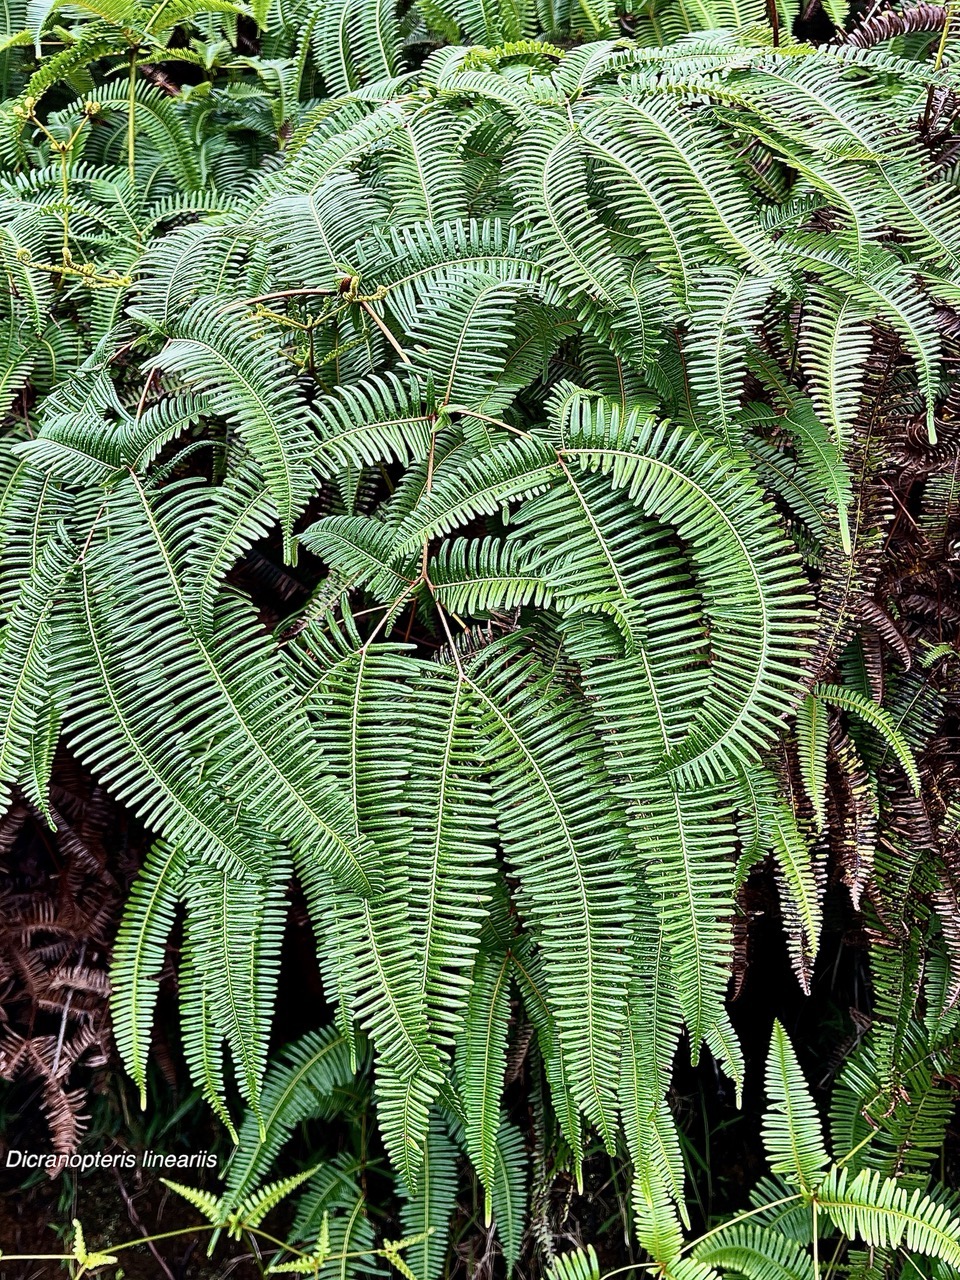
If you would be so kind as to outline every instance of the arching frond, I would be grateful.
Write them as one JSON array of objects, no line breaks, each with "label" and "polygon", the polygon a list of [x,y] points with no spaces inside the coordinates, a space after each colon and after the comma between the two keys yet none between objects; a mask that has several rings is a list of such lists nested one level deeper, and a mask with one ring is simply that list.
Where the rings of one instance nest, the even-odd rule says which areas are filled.
[{"label": "arching frond", "polygon": [[892,1178],[884,1179],[878,1173],[865,1170],[851,1178],[847,1169],[830,1171],[818,1191],[818,1202],[846,1236],[853,1238],[860,1237],[869,1245],[881,1247],[904,1245],[908,1250],[939,1259],[951,1266],[960,1266],[960,1222],[947,1207],[918,1189],[910,1193]]},{"label": "arching frond", "polygon": [[307,459],[312,443],[305,406],[272,338],[258,336],[254,323],[243,315],[223,313],[200,300],[189,310],[175,335],[155,361],[154,367],[177,375],[209,396],[216,397],[218,412],[235,426],[249,451],[261,468],[288,537],[293,523],[309,499],[310,489]]},{"label": "arching frond", "polygon": [[[508,859],[522,881],[519,904],[540,942],[549,996],[572,1089],[585,1112],[611,1142],[619,1033],[625,1018],[626,985],[618,954],[628,936],[631,909],[624,846],[615,813],[592,819],[593,810],[607,810],[599,775],[599,748],[586,721],[572,708],[563,709],[536,664],[505,645],[487,651],[467,677],[475,697],[479,727],[488,739],[491,763],[496,770],[498,825]],[[580,766],[574,775],[565,766],[568,750],[557,737],[557,716],[565,722],[564,739],[577,741]]]},{"label": "arching frond", "polygon": [[319,1032],[311,1032],[286,1048],[265,1076],[260,1096],[259,1118],[251,1109],[240,1127],[238,1144],[228,1167],[223,1202],[228,1211],[234,1207],[271,1166],[281,1148],[304,1119],[333,1116],[340,1104],[338,1092],[352,1084],[356,1069],[347,1043],[334,1027],[329,1027]]}]

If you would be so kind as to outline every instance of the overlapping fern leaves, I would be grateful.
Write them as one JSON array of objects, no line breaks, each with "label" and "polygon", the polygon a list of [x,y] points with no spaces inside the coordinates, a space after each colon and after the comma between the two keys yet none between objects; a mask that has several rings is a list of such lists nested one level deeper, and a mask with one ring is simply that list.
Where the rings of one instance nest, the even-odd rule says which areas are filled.
[{"label": "overlapping fern leaves", "polygon": [[[168,99],[138,83],[138,66],[175,22],[226,37],[240,6],[120,12],[89,23],[7,112],[2,211],[9,400],[24,387],[49,394],[5,441],[1,779],[43,802],[51,727],[158,838],[130,901],[115,955],[113,1008],[119,1050],[142,1090],[165,938],[185,906],[184,1043],[196,1083],[229,1123],[223,1045],[267,1153],[277,1101],[264,1072],[288,881],[296,874],[309,902],[340,1058],[359,1062],[366,1033],[375,1056],[377,1117],[417,1234],[448,1204],[451,1133],[469,1152],[512,1259],[519,1252],[517,1140],[500,1110],[510,1001],[520,998],[537,1030],[556,1113],[576,1161],[586,1121],[613,1152],[622,1131],[632,1154],[640,1242],[665,1266],[678,1258],[683,1175],[665,1090],[682,1029],[695,1059],[705,1044],[740,1088],[745,1066],[726,1009],[736,891],[753,862],[773,856],[797,975],[806,984],[818,942],[822,874],[811,844],[824,822],[829,706],[859,718],[870,736],[844,756],[884,752],[916,784],[912,745],[869,690],[831,683],[838,651],[817,646],[813,577],[852,567],[870,533],[851,510],[855,435],[876,349],[890,340],[931,444],[947,370],[941,324],[960,266],[955,185],[930,173],[912,125],[926,94],[955,92],[952,72],[877,54],[767,43],[756,31],[659,49],[615,39],[607,6],[552,6],[541,28],[594,40],[567,52],[535,40],[530,6],[430,3],[415,18],[454,43],[408,72],[392,6],[331,4],[296,36],[291,15],[255,11],[275,60],[245,59],[243,73],[284,82],[282,109],[255,128],[249,77],[213,105],[188,89]],[[277,530],[288,565],[305,564],[315,595],[271,636],[235,577],[238,562]],[[37,97],[99,56],[111,39],[131,50],[128,99],[78,97],[44,115]],[[875,1188],[838,1177],[829,1211],[882,1247],[902,1239],[867,1203]],[[811,1187],[823,1163],[810,1141],[790,1153],[775,1140],[775,1165]],[[229,153],[212,130],[197,154],[183,140],[210,112],[248,135]],[[779,746],[795,711],[809,823]],[[255,170],[273,130],[285,142],[285,163]],[[217,61],[199,35],[170,58]],[[305,102],[308,67],[331,98]],[[660,14],[640,10],[638,30],[653,35]],[[730,1236],[731,1259],[749,1253],[750,1239]],[[922,1253],[928,1220],[904,1236]],[[260,1155],[230,1185],[238,1196]],[[439,1266],[425,1245],[424,1280]]]}]

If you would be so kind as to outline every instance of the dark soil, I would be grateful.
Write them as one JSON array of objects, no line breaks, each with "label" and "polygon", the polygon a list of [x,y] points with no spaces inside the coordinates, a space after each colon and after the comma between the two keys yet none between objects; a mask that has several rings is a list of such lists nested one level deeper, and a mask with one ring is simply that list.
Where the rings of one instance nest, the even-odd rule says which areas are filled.
[{"label": "dark soil", "polygon": [[[14,1188],[0,1192],[0,1246],[4,1254],[61,1253],[70,1248],[51,1224],[56,1223],[61,1229],[75,1217],[83,1224],[88,1249],[107,1249],[150,1233],[185,1231],[198,1222],[199,1214],[161,1183],[154,1170],[96,1171],[44,1181],[26,1190]],[[154,1243],[155,1254],[147,1245],[137,1245],[117,1253],[118,1269],[107,1268],[97,1274],[111,1280],[122,1271],[125,1280],[252,1280],[261,1274],[247,1244],[221,1240],[212,1258],[206,1256],[209,1232],[191,1232]],[[0,1280],[46,1280],[67,1275],[62,1263],[54,1261],[5,1261],[0,1257]]]}]

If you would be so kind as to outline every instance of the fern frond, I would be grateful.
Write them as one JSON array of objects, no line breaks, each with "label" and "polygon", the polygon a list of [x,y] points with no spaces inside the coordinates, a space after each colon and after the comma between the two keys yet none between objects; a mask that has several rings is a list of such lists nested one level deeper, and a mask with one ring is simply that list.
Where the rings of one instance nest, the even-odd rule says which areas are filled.
[{"label": "fern frond", "polygon": [[835,512],[839,527],[841,549],[846,556],[852,553],[851,531],[848,512],[852,499],[851,475],[836,445],[812,411],[810,402],[804,397],[792,396],[782,420],[783,426],[793,437],[797,450],[798,466],[808,474],[810,489],[820,501],[822,506]]},{"label": "fern frond", "polygon": [[694,276],[690,284],[698,303],[692,313],[689,336],[685,344],[691,386],[701,408],[703,422],[732,449],[739,445],[741,433],[737,421],[747,368],[746,347],[754,339],[761,324],[776,282],[768,277],[752,275],[727,268],[716,266]]},{"label": "fern frond", "polygon": [[253,1110],[246,1115],[240,1128],[238,1143],[227,1170],[222,1202],[227,1210],[233,1210],[273,1163],[278,1153],[298,1124],[309,1118],[326,1118],[335,1114],[340,1104],[338,1092],[350,1086],[360,1065],[351,1061],[350,1047],[335,1026],[308,1034],[285,1048],[264,1078],[260,1096],[261,1129]]},{"label": "fern frond", "polygon": [[393,147],[384,167],[383,178],[392,196],[392,221],[399,225],[424,221],[439,223],[464,218],[468,211],[461,151],[462,124],[452,113],[448,114],[441,102],[433,111],[415,110],[402,116]]},{"label": "fern frond", "polygon": [[114,947],[113,956],[111,1009],[114,1035],[119,1054],[140,1092],[141,1108],[146,1107],[146,1071],[155,1005],[167,940],[172,929],[188,862],[182,851],[160,842],[151,850],[131,891]]},{"label": "fern frond", "polygon": [[[639,334],[643,329],[624,265],[618,260],[612,248],[608,232],[591,207],[587,179],[587,153],[580,135],[555,129],[528,130],[509,171],[525,221],[530,225],[531,246],[537,250],[541,267],[547,279],[583,300],[585,314],[589,307],[588,298],[610,313],[602,330],[642,364],[643,352],[627,332],[628,318],[635,320]],[[617,319],[616,308],[625,308],[625,318]]]},{"label": "fern frond", "polygon": [[822,921],[821,886],[818,882],[817,869],[808,842],[802,833],[792,805],[779,797],[772,804],[769,815],[771,841],[777,862],[777,876],[781,899],[781,910],[793,967],[803,990],[809,995],[813,966],[818,952]]},{"label": "fern frond", "polygon": [[[507,857],[521,879],[520,910],[538,933],[551,1005],[574,1096],[608,1141],[612,1142],[619,1035],[625,1016],[626,984],[617,951],[625,945],[632,904],[618,819],[607,810],[599,745],[578,711],[557,702],[545,673],[513,644],[503,642],[487,649],[466,676],[476,701],[479,727],[489,741],[490,763],[496,774],[498,824]],[[576,772],[569,769],[571,742],[577,742],[578,764]]]},{"label": "fern frond", "polygon": [[705,1265],[731,1271],[747,1280],[815,1280],[813,1260],[795,1241],[767,1227],[744,1222],[723,1228],[708,1240],[694,1248],[694,1257]]},{"label": "fern frond", "polygon": [[34,742],[45,726],[58,681],[50,668],[53,633],[64,594],[71,589],[67,582],[76,564],[77,550],[62,530],[42,547],[7,616],[0,653],[0,788],[5,809],[9,801],[9,783],[21,781]]},{"label": "fern frond", "polygon": [[527,1159],[522,1132],[502,1115],[497,1135],[494,1156],[493,1178],[488,1190],[488,1203],[503,1252],[508,1277],[513,1276],[522,1248],[527,1200]]},{"label": "fern frond", "polygon": [[[124,664],[138,659],[141,676],[153,675],[158,681],[171,679],[171,664],[162,678],[156,654],[163,649],[166,636],[154,628],[149,636],[126,633],[122,658],[107,637],[120,609],[114,582],[108,588],[97,572],[97,556],[91,556],[81,565],[78,597],[71,613],[71,666],[82,660],[76,672],[68,734],[79,755],[97,769],[106,784],[161,829],[171,845],[180,845],[215,865],[229,866],[242,875],[254,856],[260,838],[245,824],[237,827],[215,796],[197,790],[194,784],[195,764],[173,733],[157,741],[157,706],[146,706],[123,685]],[[112,735],[104,735],[104,724],[112,725]]]},{"label": "fern frond", "polygon": [[315,1169],[306,1169],[282,1179],[271,1182],[245,1197],[234,1211],[225,1217],[229,1235],[239,1240],[247,1228],[256,1227],[262,1222],[267,1213],[311,1177]]},{"label": "fern frond", "polygon": [[185,606],[196,619],[196,625],[202,633],[211,634],[217,597],[227,573],[254,543],[265,537],[277,518],[277,509],[272,496],[265,491],[255,467],[240,465],[213,491],[208,509],[204,511],[194,527],[188,567],[184,577]]},{"label": "fern frond", "polygon": [[592,1246],[588,1245],[585,1250],[575,1250],[556,1258],[551,1265],[550,1274],[551,1280],[600,1280],[600,1271],[598,1259]]},{"label": "fern frond", "polygon": [[470,993],[473,968],[493,886],[495,833],[489,782],[475,752],[477,708],[467,685],[448,670],[432,668],[421,671],[411,689],[412,704],[418,708],[417,722],[412,730],[404,799],[417,818],[407,853],[408,894],[407,907],[420,956],[420,984],[425,998],[430,1024],[440,1039],[449,1042],[460,1034]]},{"label": "fern frond", "polygon": [[452,460],[441,462],[434,469],[431,488],[398,527],[396,547],[398,553],[410,552],[422,546],[424,540],[447,534],[476,516],[493,514],[505,503],[522,499],[545,488],[561,474],[555,451],[543,440],[533,437],[493,448],[481,458],[456,466]]},{"label": "fern frond", "polygon": [[491,1213],[490,1193],[494,1179],[497,1136],[500,1120],[500,1102],[506,1065],[507,1031],[510,1009],[510,955],[506,953],[480,949],[474,965],[470,995],[458,1044],[457,1075],[465,1114],[464,1133],[467,1151],[487,1194],[487,1223]]},{"label": "fern frond", "polygon": [[733,874],[732,798],[725,787],[705,787],[692,792],[681,789],[659,771],[668,721],[658,702],[656,689],[642,660],[611,662],[590,671],[585,680],[587,691],[595,701],[599,719],[607,734],[608,765],[628,806],[628,823],[633,844],[645,862],[645,876],[671,958],[679,999],[690,1034],[694,1058],[711,1024],[724,1017],[722,1001],[732,955],[729,928],[718,907],[732,892]]},{"label": "fern frond", "polygon": [[339,388],[337,395],[320,399],[313,408],[319,439],[314,452],[322,472],[327,475],[332,464],[361,466],[396,460],[405,464],[427,455],[431,440],[432,414],[423,408],[423,394],[418,384],[412,377],[406,384],[394,374],[373,376],[352,386]]},{"label": "fern frond", "polygon": [[844,251],[827,246],[822,237],[805,235],[796,237],[790,251],[802,265],[817,272],[826,284],[849,296],[869,313],[887,323],[903,341],[915,361],[925,406],[929,440],[935,444],[934,409],[937,391],[936,369],[939,361],[941,344],[931,302],[920,290],[899,259],[878,253],[876,266],[862,276]]},{"label": "fern frond", "polygon": [[821,831],[826,821],[825,798],[829,725],[825,707],[815,696],[807,695],[798,707],[796,725],[801,777],[806,795],[813,807],[818,827]]},{"label": "fern frond", "polygon": [[[360,183],[354,173],[333,173],[315,190],[308,194],[275,197],[262,211],[262,228],[274,275],[273,283],[278,290],[306,288],[333,292],[348,273],[357,240],[377,225],[383,209],[371,191]],[[310,245],[310,252],[305,254],[302,247]]]},{"label": "fern frond", "polygon": [[381,1274],[372,1256],[374,1245],[373,1229],[365,1210],[365,1202],[358,1180],[364,1166],[354,1155],[345,1152],[333,1158],[314,1173],[298,1200],[292,1235],[293,1240],[316,1240],[326,1217],[331,1259],[336,1256],[338,1275],[344,1280]]},{"label": "fern frond", "polygon": [[678,1131],[665,1097],[672,1063],[681,1028],[681,1014],[675,991],[671,988],[666,946],[655,925],[653,930],[654,940],[630,994],[630,1014],[624,1040],[619,1093],[623,1125],[634,1170],[634,1210],[642,1232],[649,1206],[665,1191],[688,1225],[684,1197],[684,1171]]},{"label": "fern frond", "polygon": [[425,382],[432,379],[440,406],[455,405],[463,409],[481,409],[489,415],[499,416],[505,406],[502,393],[498,393],[498,375],[502,374],[513,329],[513,317],[520,297],[528,288],[526,281],[504,281],[472,271],[453,271],[434,280],[422,299],[420,315],[409,333],[416,352],[412,364]]},{"label": "fern frond", "polygon": [[322,559],[333,570],[357,586],[364,586],[378,600],[388,602],[409,594],[417,581],[414,566],[403,564],[406,575],[391,566],[396,534],[389,526],[362,516],[326,516],[299,534],[299,541]]},{"label": "fern frond", "polygon": [[246,259],[252,238],[251,233],[241,227],[201,222],[175,229],[149,243],[139,262],[138,278],[134,290],[131,314],[146,325],[167,332],[189,309],[212,283],[220,293],[243,296],[248,270]]},{"label": "fern frond", "polygon": [[772,1170],[785,1175],[788,1181],[806,1191],[813,1191],[820,1185],[828,1158],[823,1142],[820,1119],[798,1064],[794,1050],[781,1024],[775,1020],[765,1076],[765,1085],[769,1103],[763,1126],[763,1139]]},{"label": "fern frond", "polygon": [[562,1132],[571,1149],[577,1185],[581,1185],[584,1150],[582,1121],[570,1084],[556,1030],[555,1021],[550,1009],[546,982],[536,950],[527,935],[519,935],[511,941],[511,960],[526,1010],[535,1028],[549,1086],[552,1104]]},{"label": "fern frond", "polygon": [[456,539],[442,543],[435,557],[428,562],[427,571],[437,601],[449,612],[459,615],[479,616],[497,610],[511,610],[525,604],[543,606],[551,600],[552,590],[543,573],[535,567],[531,556],[521,542],[500,542],[494,539],[480,540]]},{"label": "fern frond", "polygon": [[[411,847],[408,823],[397,815],[408,770],[405,733],[400,720],[406,706],[398,698],[397,677],[412,675],[410,662],[387,647],[351,649],[346,644],[330,652],[338,661],[323,670],[314,696],[324,713],[323,738],[331,764],[348,789],[355,832],[366,832],[379,853],[384,877],[384,892],[372,900],[338,903],[338,934],[331,965],[349,1003],[349,1013],[369,1031],[377,1053],[378,1118],[384,1138],[411,1194],[416,1191],[418,1166],[429,1125],[429,1113],[443,1077],[439,1048],[441,1037],[428,1021],[428,957],[422,953],[419,930],[438,909],[438,867],[423,863],[419,841]],[[306,878],[313,911],[322,930],[330,908],[330,886],[313,875]],[[394,724],[397,750],[384,756],[381,735],[386,724]],[[439,916],[432,928],[441,928]]]},{"label": "fern frond", "polygon": [[564,432],[562,456],[586,470],[602,472],[646,513],[672,525],[690,545],[708,616],[716,623],[709,691],[684,741],[667,757],[679,780],[706,781],[741,761],[753,760],[761,743],[772,735],[776,718],[773,707],[788,711],[798,692],[797,676],[788,669],[796,654],[798,636],[806,626],[806,591],[769,510],[739,464],[700,434],[640,420],[636,414],[620,415],[616,406],[582,400],[573,404]]},{"label": "fern frond", "polygon": [[186,945],[178,975],[181,1017],[181,1031],[184,1053],[192,1081],[235,1143],[238,1136],[225,1100],[224,1038],[214,1021],[210,988],[210,975],[204,974],[191,961],[193,953],[189,943],[190,932],[203,924],[195,914],[185,920]]},{"label": "fern frond", "polygon": [[908,778],[915,793],[919,793],[921,784],[913,754],[904,738],[885,709],[862,694],[845,686],[820,684],[813,689],[813,696],[848,711],[857,716],[872,728],[876,730],[896,756]]},{"label": "fern frond", "polygon": [[306,410],[274,338],[260,333],[254,320],[235,313],[227,314],[201,299],[188,310],[169,343],[153,362],[153,367],[175,374],[217,401],[218,412],[235,426],[249,451],[261,468],[280,515],[281,522],[288,538],[294,521],[306,505],[312,491],[307,460],[313,442]]},{"label": "fern frond", "polygon": [[872,347],[872,336],[863,311],[854,300],[814,285],[808,292],[805,300],[804,321],[798,339],[810,385],[810,392],[817,415],[832,433],[835,443],[842,448],[847,443],[857,416],[864,388],[865,366]]},{"label": "fern frond", "polygon": [[260,1094],[266,1068],[269,1037],[269,1013],[275,1001],[283,923],[282,895],[292,868],[274,852],[262,881],[239,882],[228,875],[199,867],[191,868],[186,893],[188,913],[196,913],[203,920],[190,931],[190,963],[201,973],[218,975],[210,985],[210,1009],[216,1026],[229,1044],[241,1093],[253,1110],[264,1136]]},{"label": "fern frond", "polygon": [[953,1267],[960,1267],[960,1221],[945,1204],[941,1204],[918,1188],[910,1193],[893,1178],[883,1178],[877,1171],[863,1170],[851,1179],[847,1169],[832,1169],[817,1191],[817,1201],[846,1236],[880,1248],[903,1246],[910,1251],[938,1259]]},{"label": "fern frond", "polygon": [[443,1273],[448,1244],[447,1239],[450,1220],[456,1205],[458,1176],[457,1151],[438,1115],[434,1113],[431,1117],[419,1179],[417,1192],[406,1197],[400,1215],[405,1236],[418,1238],[418,1242],[410,1246],[406,1256],[419,1280],[440,1280]]},{"label": "fern frond", "polygon": [[185,1199],[211,1223],[218,1226],[223,1220],[220,1202],[212,1193],[191,1187],[166,1179],[160,1179],[163,1183]]}]

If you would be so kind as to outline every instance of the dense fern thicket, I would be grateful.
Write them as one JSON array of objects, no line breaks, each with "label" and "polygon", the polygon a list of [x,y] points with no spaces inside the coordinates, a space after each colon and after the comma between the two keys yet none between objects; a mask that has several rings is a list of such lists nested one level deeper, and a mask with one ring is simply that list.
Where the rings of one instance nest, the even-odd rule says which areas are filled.
[{"label": "dense fern thicket", "polygon": [[[8,805],[10,984],[53,970],[56,992],[35,1000],[61,1034],[10,1026],[0,1048],[0,1075],[38,1074],[61,1148],[80,1138],[68,1074],[87,1052],[104,1056],[105,922],[72,932],[18,889],[15,862],[24,819],[67,838],[57,799],[78,769],[150,839],[132,887],[111,855],[71,858],[126,904],[112,948],[110,1009],[115,1050],[149,1110],[151,1045],[160,986],[176,974],[181,1050],[194,1084],[237,1145],[222,1194],[182,1189],[218,1232],[242,1238],[288,1193],[297,1196],[287,1269],[451,1275],[448,1228],[468,1176],[477,1179],[489,1240],[483,1266],[587,1280],[597,1255],[563,1253],[546,1207],[558,1176],[582,1187],[584,1160],[604,1149],[625,1189],[629,1258],[672,1278],[957,1275],[957,1197],[940,1183],[960,1072],[960,856],[956,705],[960,236],[951,7],[795,13],[752,5],[455,3],[162,1],[154,5],[81,3],[6,10],[0,233],[4,269],[0,766]],[[828,904],[857,948],[858,1028],[829,1091],[828,1143],[787,1034],[776,1023],[766,1078],[769,1169],[746,1217],[686,1244],[688,1155],[670,1101],[674,1063],[713,1059],[737,1096],[760,1083],[730,1021],[758,913],[777,913],[798,990],[810,993]],[[323,981],[311,1032],[281,1051],[270,1041],[291,895],[307,906]],[[340,1138],[279,1183],[287,1141],[304,1122],[338,1118]],[[369,1201],[370,1122],[381,1145],[385,1204]]]}]

